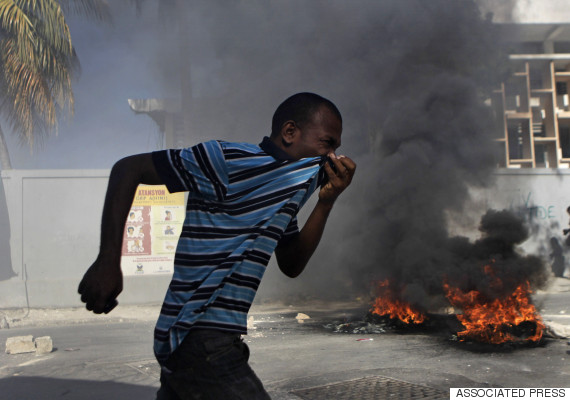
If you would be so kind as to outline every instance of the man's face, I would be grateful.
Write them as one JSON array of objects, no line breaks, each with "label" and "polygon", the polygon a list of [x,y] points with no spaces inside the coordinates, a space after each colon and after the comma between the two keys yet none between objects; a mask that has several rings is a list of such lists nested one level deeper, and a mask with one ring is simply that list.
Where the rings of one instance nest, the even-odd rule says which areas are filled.
[{"label": "man's face", "polygon": [[300,158],[324,156],[336,150],[341,145],[342,123],[338,118],[325,107],[322,107],[320,111],[315,115],[312,122],[308,123],[301,127],[297,126],[298,132],[296,137],[291,146],[289,153],[296,158]]}]

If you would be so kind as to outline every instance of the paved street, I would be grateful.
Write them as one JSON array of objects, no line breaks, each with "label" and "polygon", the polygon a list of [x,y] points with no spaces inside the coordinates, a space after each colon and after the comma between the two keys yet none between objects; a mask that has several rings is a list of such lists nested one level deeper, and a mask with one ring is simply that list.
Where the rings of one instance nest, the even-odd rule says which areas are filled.
[{"label": "paved street", "polygon": [[[343,322],[361,318],[366,309],[349,309],[293,306],[277,308],[258,306],[253,308],[254,326],[246,340],[251,349],[251,364],[268,389],[273,399],[326,398],[322,397],[301,397],[301,389],[371,377],[384,377],[448,393],[450,387],[570,387],[570,347],[564,339],[547,339],[542,345],[517,348],[484,346],[454,342],[446,330],[434,332],[396,332],[362,335],[335,333],[322,326],[328,323]],[[56,350],[49,355],[22,354],[16,355],[0,354],[0,399],[153,399],[158,385],[159,369],[153,357],[151,348],[154,317],[147,313],[136,318],[119,320],[92,319],[87,321],[47,324],[38,324],[0,330],[0,342],[5,343],[6,338],[19,335],[52,336]],[[556,317],[558,322],[568,323],[566,316],[570,303],[570,292],[538,294],[537,301],[545,315]],[[301,324],[295,318],[299,311],[312,317]]]}]

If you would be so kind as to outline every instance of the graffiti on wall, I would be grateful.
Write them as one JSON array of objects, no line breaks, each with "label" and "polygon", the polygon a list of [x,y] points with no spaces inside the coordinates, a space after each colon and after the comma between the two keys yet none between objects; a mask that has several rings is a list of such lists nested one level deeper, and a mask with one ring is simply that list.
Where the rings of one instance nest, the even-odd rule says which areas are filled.
[{"label": "graffiti on wall", "polygon": [[557,205],[544,202],[536,202],[532,191],[523,192],[517,189],[517,195],[512,197],[510,203],[510,210],[520,213],[525,213],[522,216],[529,220],[552,220],[560,217],[560,213]]}]

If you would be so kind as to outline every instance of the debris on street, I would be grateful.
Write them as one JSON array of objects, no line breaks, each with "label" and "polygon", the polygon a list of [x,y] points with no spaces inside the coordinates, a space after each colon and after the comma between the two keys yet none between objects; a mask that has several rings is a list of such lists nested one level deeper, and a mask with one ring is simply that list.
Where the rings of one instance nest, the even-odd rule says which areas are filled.
[{"label": "debris on street", "polygon": [[550,337],[557,339],[561,339],[570,338],[570,326],[559,323],[552,321],[546,321],[545,324],[546,325],[545,330],[545,336]]},{"label": "debris on street", "polygon": [[19,336],[7,338],[5,352],[8,354],[15,354],[30,353],[34,352],[39,355],[51,353],[53,350],[53,342],[50,336],[37,337],[35,340],[31,334],[26,336]]},{"label": "debris on street", "polygon": [[331,323],[324,325],[324,328],[331,330],[336,333],[366,334],[386,333],[386,330],[381,325],[364,321],[351,321],[353,322]]},{"label": "debris on street", "polygon": [[306,314],[302,313],[298,313],[296,317],[295,317],[298,323],[304,323],[305,320],[310,319],[310,318],[311,317]]},{"label": "debris on street", "polygon": [[6,343],[6,347],[5,352],[8,354],[19,354],[26,353],[35,352],[36,350],[32,334],[27,336],[21,336],[11,337],[7,338]]},{"label": "debris on street", "polygon": [[50,336],[45,336],[43,337],[39,337],[35,339],[36,354],[47,354],[52,352],[53,350],[53,342]]}]

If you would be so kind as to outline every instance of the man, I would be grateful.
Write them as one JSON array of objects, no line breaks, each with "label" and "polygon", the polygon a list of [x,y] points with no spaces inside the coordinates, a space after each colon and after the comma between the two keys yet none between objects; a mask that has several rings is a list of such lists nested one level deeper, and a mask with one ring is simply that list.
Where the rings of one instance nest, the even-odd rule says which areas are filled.
[{"label": "man", "polygon": [[[168,150],[128,157],[116,162],[111,172],[103,211],[100,254],[86,273],[78,289],[87,309],[99,313],[111,311],[122,288],[122,276],[120,268],[121,244],[125,220],[138,184],[165,184],[170,192],[189,191],[186,218],[176,251],[174,273],[156,325],[154,351],[162,369],[158,399],[269,399],[261,383],[247,363],[249,352],[239,335],[247,333],[247,314],[271,254],[275,251],[279,267],[288,277],[296,277],[301,273],[319,243],[329,214],[337,197],[351,182],[357,165],[347,157],[334,155],[341,143],[342,117],[333,102],[311,93],[299,93],[285,100],[273,115],[271,137],[263,139],[260,145],[211,141],[184,150]],[[297,227],[296,213],[320,185],[318,201],[301,231]]]}]

